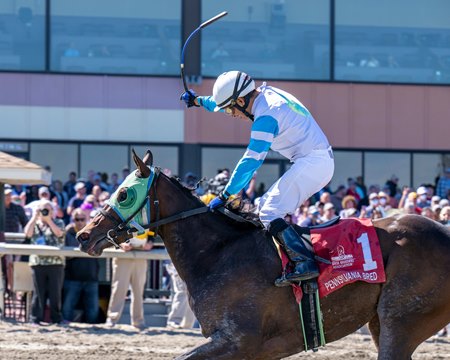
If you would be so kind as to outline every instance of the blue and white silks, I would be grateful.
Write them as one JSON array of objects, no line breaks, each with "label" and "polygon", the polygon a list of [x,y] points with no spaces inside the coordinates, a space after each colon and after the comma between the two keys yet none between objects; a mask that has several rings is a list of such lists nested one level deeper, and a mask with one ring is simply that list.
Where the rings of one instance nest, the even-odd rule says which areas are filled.
[{"label": "blue and white silks", "polygon": [[[268,86],[264,83],[258,90],[260,91],[253,104],[251,112],[255,118],[251,130],[249,145],[233,172],[229,182],[224,190],[230,194],[236,194],[248,184],[256,170],[261,166],[270,148],[294,162],[300,158],[307,156],[314,150],[324,150],[329,148],[328,140],[310,113],[302,103],[290,94],[274,87]],[[207,110],[212,112],[216,105],[211,96],[200,96],[199,103]]]}]

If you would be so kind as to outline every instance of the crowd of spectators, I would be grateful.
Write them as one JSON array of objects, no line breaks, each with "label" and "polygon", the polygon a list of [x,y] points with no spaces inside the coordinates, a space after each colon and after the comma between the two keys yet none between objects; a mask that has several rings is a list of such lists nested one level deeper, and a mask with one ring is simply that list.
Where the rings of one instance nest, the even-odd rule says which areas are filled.
[{"label": "crowd of spectators", "polygon": [[[86,179],[77,177],[75,172],[69,173],[67,181],[54,180],[50,186],[5,186],[5,232],[24,232],[28,243],[62,246],[78,246],[74,235],[92,219],[130,172],[129,168],[124,168],[120,177],[117,172],[110,175],[109,182],[106,174],[89,171]],[[338,216],[342,218],[354,217],[376,219],[399,213],[420,214],[450,227],[450,168],[446,168],[442,175],[433,183],[423,184],[416,188],[400,187],[399,179],[394,175],[381,185],[377,184],[366,185],[362,176],[348,178],[347,183],[338,185],[334,190],[328,185],[299,206],[295,213],[287,216],[289,222],[302,226],[310,226],[327,222]],[[63,323],[67,321],[83,321],[94,323],[98,321],[98,305],[99,301],[98,284],[99,263],[97,259],[52,257],[31,255],[28,260],[32,270],[34,285],[38,291],[34,291],[31,321],[39,325],[44,319],[44,311],[48,298],[50,305],[50,322]],[[137,298],[132,307],[132,324],[141,330],[145,325],[142,310],[142,300],[145,284],[146,264],[121,264],[120,259],[116,259],[113,268],[112,296],[107,314],[107,321],[112,327],[119,320],[129,284],[132,288],[132,298]],[[182,180],[185,185],[190,187],[206,205],[225,188],[230,176],[230,169],[218,169],[216,176],[206,182],[200,182],[200,177],[191,172],[186,173]],[[176,270],[169,265],[170,273],[173,283],[175,306],[172,310],[169,325],[178,328],[182,320],[192,326],[194,319],[187,306],[187,294],[181,279],[177,278]],[[265,188],[264,184],[257,185],[258,179],[256,173],[246,188],[238,195],[243,211],[254,211]],[[3,256],[2,261],[7,291],[11,291],[12,261],[19,259],[10,256]],[[151,242],[144,243],[139,240],[132,244],[125,244],[123,250],[127,251],[138,248],[149,251],[152,247]],[[82,318],[76,315],[75,308],[81,299],[84,305]],[[171,175],[171,171],[164,169],[166,175]]]},{"label": "crowd of spectators", "polygon": [[[106,174],[89,171],[86,178],[78,178],[76,172],[70,172],[65,183],[60,180],[54,180],[50,186],[15,186],[5,185],[5,209],[6,221],[5,232],[25,233],[25,244],[77,247],[76,233],[91,221],[130,172],[129,168],[123,168],[121,177],[116,173],[111,174],[109,182]],[[92,323],[98,323],[100,318],[99,278],[100,262],[95,258],[68,258],[56,256],[31,255],[27,261],[31,267],[34,286],[30,319],[31,323],[37,326],[47,322],[65,325],[72,321]],[[145,328],[144,306],[143,302],[147,273],[148,261],[144,259],[128,259],[112,258],[112,269],[111,293],[105,313],[106,324],[112,327],[120,320],[128,294],[128,289],[131,300],[130,311],[131,325],[140,330]],[[183,318],[185,313],[189,314],[191,321],[182,323],[181,327],[192,327],[193,317],[187,304],[187,294],[175,271],[167,272],[167,277],[171,279],[171,288],[175,299],[168,325],[172,327],[179,326],[174,316]],[[13,261],[27,260],[23,257],[6,255],[2,259],[5,288],[8,297],[12,293]],[[152,237],[134,238],[128,243],[121,244],[122,251],[150,251],[153,246]],[[196,176],[192,173],[185,176],[189,182]]]},{"label": "crowd of spectators", "polygon": [[[288,222],[302,226],[317,225],[331,220],[336,217],[347,218],[351,217],[377,219],[400,213],[422,215],[449,226],[448,218],[450,210],[450,168],[446,168],[442,175],[433,183],[422,184],[415,189],[408,186],[400,187],[398,177],[394,175],[381,185],[373,184],[366,186],[361,176],[349,177],[346,184],[338,185],[334,192],[328,184],[319,192],[315,194],[297,208],[296,212],[287,216]],[[229,175],[229,169],[219,169],[216,176],[207,183],[205,189],[196,190],[202,200],[207,204],[222,191],[228,181]],[[259,198],[263,194],[256,189],[257,180],[254,176],[249,185],[237,196],[243,200],[247,207],[256,211]],[[197,179],[188,179],[192,182]]]},{"label": "crowd of spectators", "polygon": [[330,220],[337,216],[341,218],[347,218],[351,217],[377,219],[400,213],[421,215],[450,226],[448,219],[450,211],[450,168],[447,168],[442,176],[438,178],[435,184],[430,183],[421,185],[415,189],[407,186],[399,187],[398,178],[394,175],[382,185],[371,185],[367,188],[361,178],[348,178],[347,185],[340,185],[334,192],[326,188],[313,196],[298,208],[295,214],[291,215],[289,220],[293,223],[302,226],[317,225]]}]

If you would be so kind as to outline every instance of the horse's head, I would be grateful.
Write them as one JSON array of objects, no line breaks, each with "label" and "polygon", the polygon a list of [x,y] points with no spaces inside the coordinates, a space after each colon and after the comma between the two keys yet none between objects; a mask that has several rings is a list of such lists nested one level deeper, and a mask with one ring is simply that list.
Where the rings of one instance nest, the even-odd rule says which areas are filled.
[{"label": "horse's head", "polygon": [[78,232],[77,237],[80,244],[80,249],[90,255],[97,256],[101,255],[104,249],[113,245],[117,247],[121,243],[132,237],[132,233],[145,233],[145,229],[141,225],[150,223],[150,210],[149,193],[156,176],[156,170],[152,167],[153,157],[151,152],[147,151],[145,157],[141,160],[133,150],[133,160],[138,168],[128,176],[110,198],[109,203],[103,207],[91,222]]}]

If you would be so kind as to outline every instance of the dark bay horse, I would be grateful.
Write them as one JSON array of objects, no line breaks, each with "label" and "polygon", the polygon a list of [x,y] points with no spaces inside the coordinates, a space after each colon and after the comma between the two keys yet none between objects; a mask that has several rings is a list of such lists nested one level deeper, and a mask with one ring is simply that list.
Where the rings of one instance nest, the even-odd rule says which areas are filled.
[{"label": "dark bay horse", "polygon": [[[133,154],[138,170],[130,175],[112,197],[110,203],[78,235],[81,249],[94,256],[98,255],[113,242],[122,242],[131,236],[126,234],[132,222],[142,224],[142,208],[148,208],[151,222],[161,224],[157,229],[178,272],[187,285],[190,296],[190,304],[200,322],[203,335],[209,339],[203,344],[182,355],[177,359],[280,359],[304,350],[298,307],[290,288],[278,288],[272,285],[281,272],[280,260],[270,237],[266,232],[251,225],[237,223],[220,213],[203,212],[204,205],[174,178],[169,178],[151,166],[153,159],[149,151],[143,160]],[[381,284],[352,283],[321,299],[325,336],[328,343],[350,334],[367,323],[378,351],[378,359],[409,359],[418,345],[441,329],[450,322],[450,230],[437,222],[415,215],[406,215],[373,221],[381,245],[387,281]]]}]

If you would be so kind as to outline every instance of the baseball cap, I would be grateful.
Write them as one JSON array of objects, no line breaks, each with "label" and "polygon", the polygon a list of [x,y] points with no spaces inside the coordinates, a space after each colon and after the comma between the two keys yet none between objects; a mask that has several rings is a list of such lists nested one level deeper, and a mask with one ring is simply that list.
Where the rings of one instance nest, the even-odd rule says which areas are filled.
[{"label": "baseball cap", "polygon": [[85,184],[83,182],[79,182],[75,184],[74,189],[77,191],[85,187]]},{"label": "baseball cap", "polygon": [[369,197],[370,200],[378,197],[378,194],[374,192],[370,194]]},{"label": "baseball cap", "polygon": [[333,203],[327,202],[329,203],[325,203],[324,208],[324,210],[334,209],[334,207]]},{"label": "baseball cap", "polygon": [[7,195],[12,193],[13,192],[12,188],[8,187],[10,188],[5,187],[4,190],[4,195]]},{"label": "baseball cap", "polygon": [[50,194],[48,187],[44,186],[43,186],[39,188],[38,193],[39,195],[46,194],[44,193],[49,194]]},{"label": "baseball cap", "polygon": [[319,213],[319,211],[316,206],[313,205],[309,207],[308,210],[308,214],[313,215],[318,215]]},{"label": "baseball cap", "polygon": [[419,186],[416,192],[419,195],[427,194],[427,189],[423,186]]},{"label": "baseball cap", "polygon": [[442,209],[440,205],[436,204],[431,207],[431,208],[433,212],[435,212]]},{"label": "baseball cap", "polygon": [[190,178],[197,178],[197,175],[192,172],[187,172],[185,175],[185,179]]},{"label": "baseball cap", "polygon": [[442,208],[446,206],[449,206],[450,203],[448,199],[441,199],[439,202],[439,204]]},{"label": "baseball cap", "polygon": [[431,202],[436,202],[436,203],[440,201],[441,199],[441,197],[436,195],[433,195],[431,200],[433,201]]}]

